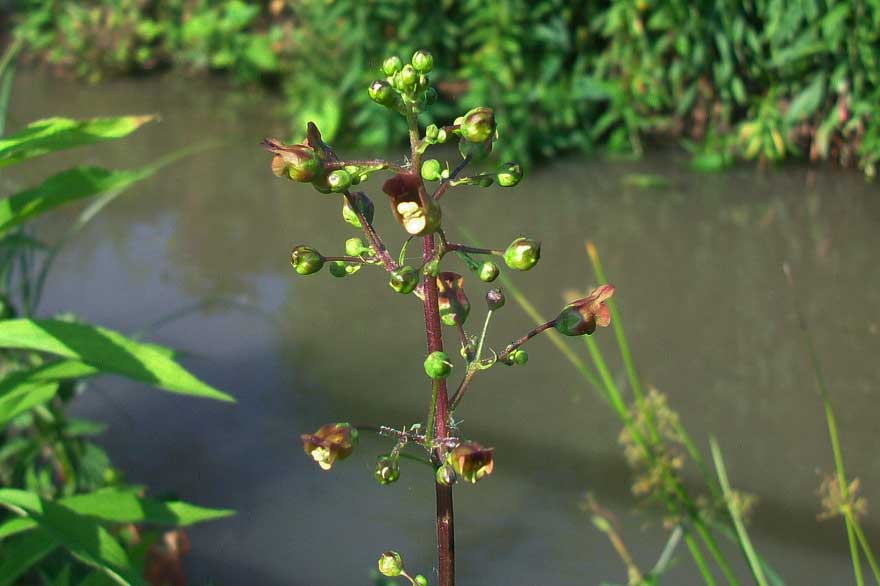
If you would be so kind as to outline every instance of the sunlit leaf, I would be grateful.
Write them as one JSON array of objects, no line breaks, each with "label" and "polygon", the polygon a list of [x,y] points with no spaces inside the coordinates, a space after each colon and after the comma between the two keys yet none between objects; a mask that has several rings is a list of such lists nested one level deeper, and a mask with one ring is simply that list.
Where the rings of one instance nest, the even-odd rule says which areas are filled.
[{"label": "sunlit leaf", "polygon": [[112,171],[97,167],[76,167],[59,173],[50,177],[36,187],[22,191],[0,201],[0,231],[22,223],[31,218],[64,204],[112,190],[123,189],[155,172],[153,167],[135,170]]},{"label": "sunlit leaf", "polygon": [[234,402],[233,398],[215,389],[199,380],[171,358],[168,353],[157,350],[154,345],[136,342],[116,332],[98,327],[56,320],[41,320],[15,319],[0,321],[0,347],[26,349],[50,353],[80,361],[103,372],[119,374],[135,380],[142,381],[171,392]]},{"label": "sunlit leaf", "polygon": [[77,495],[63,499],[59,502],[79,514],[91,516],[103,521],[125,523],[145,523],[181,526],[222,518],[234,514],[232,510],[207,508],[178,501],[165,502],[139,497],[134,489],[107,488],[89,494]]},{"label": "sunlit leaf", "polygon": [[101,525],[85,516],[79,515],[63,505],[42,499],[37,495],[26,491],[11,489],[0,489],[0,504],[19,512],[23,512],[38,524],[40,529],[83,561],[111,572],[119,583],[135,585],[141,584],[141,580],[131,569],[129,560],[122,546]]}]

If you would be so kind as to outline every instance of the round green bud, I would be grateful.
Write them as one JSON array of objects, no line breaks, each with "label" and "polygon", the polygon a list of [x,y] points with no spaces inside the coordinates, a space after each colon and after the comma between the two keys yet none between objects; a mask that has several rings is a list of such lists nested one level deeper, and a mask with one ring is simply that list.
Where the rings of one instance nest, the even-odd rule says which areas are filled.
[{"label": "round green bud", "polygon": [[448,137],[447,133],[445,129],[440,129],[437,136],[436,141],[438,143],[445,143]]},{"label": "round green bud", "polygon": [[512,242],[507,248],[504,253],[505,264],[510,268],[516,270],[525,271],[531,269],[538,261],[540,257],[540,243],[535,240],[523,237],[519,237]]},{"label": "round green bud", "polygon": [[316,250],[311,247],[302,245],[294,248],[291,253],[290,262],[297,273],[303,275],[308,275],[316,273],[321,270],[325,262],[323,256]]},{"label": "round green bud", "polygon": [[436,140],[439,134],[440,129],[434,124],[430,124],[425,131],[425,135],[427,139],[432,140]]},{"label": "round green bud", "polygon": [[523,174],[521,166],[515,163],[505,163],[496,174],[496,179],[499,185],[503,187],[511,187],[516,185],[521,181]]},{"label": "round green bud", "polygon": [[489,261],[484,261],[479,269],[478,274],[479,279],[484,282],[492,282],[500,275],[500,271],[497,265],[493,262]]},{"label": "round green bud", "polygon": [[399,89],[406,91],[411,91],[416,85],[418,81],[418,74],[412,66],[407,63],[395,77],[397,80]]},{"label": "round green bud", "polygon": [[422,270],[423,274],[435,277],[439,274],[439,266],[440,264],[438,260],[432,260],[425,264]]},{"label": "round green bud", "polygon": [[395,482],[399,479],[400,473],[398,460],[387,455],[378,456],[374,474],[375,480],[381,485],[387,485]]},{"label": "round green bud", "polygon": [[474,143],[482,143],[493,138],[496,130],[496,124],[493,109],[486,107],[478,107],[472,109],[465,114],[461,122],[460,133],[463,138],[469,142]]},{"label": "round green bud", "polygon": [[331,171],[327,178],[327,184],[332,192],[338,193],[343,192],[351,186],[352,179],[350,174],[346,171],[342,169]]},{"label": "round green bud", "polygon": [[411,59],[412,65],[416,71],[423,73],[427,73],[431,71],[433,67],[433,57],[428,51],[420,50],[415,52]]},{"label": "round green bud", "polygon": [[382,68],[383,72],[388,76],[392,76],[396,73],[401,70],[402,66],[402,62],[400,58],[396,56],[392,56],[385,59]]},{"label": "round green bud", "polygon": [[437,468],[435,474],[435,479],[437,483],[443,486],[451,486],[456,482],[457,478],[455,472],[451,466],[447,464],[445,464]]},{"label": "round green bud", "polygon": [[429,159],[424,161],[421,168],[421,175],[424,180],[429,181],[436,181],[440,179],[442,170],[440,162],[435,159]]},{"label": "round green bud", "polygon": [[368,94],[373,101],[381,105],[388,107],[393,107],[397,101],[397,97],[392,87],[385,80],[377,80],[372,83],[368,89]]},{"label": "round green bud", "polygon": [[363,242],[360,238],[351,238],[346,240],[345,245],[345,251],[346,255],[353,256],[359,256],[368,250],[365,246]]},{"label": "round green bud", "polygon": [[396,577],[401,575],[404,570],[404,565],[400,554],[394,551],[385,551],[380,557],[378,561],[378,570],[384,575],[390,577]]},{"label": "round green bud", "polygon": [[520,365],[526,364],[528,360],[528,355],[525,350],[517,349],[512,353],[510,357],[513,363]]},{"label": "round green bud", "polygon": [[416,288],[419,282],[419,274],[417,270],[411,266],[405,265],[391,272],[389,286],[395,291],[402,294],[409,294]]},{"label": "round green bud", "polygon": [[451,372],[452,368],[452,363],[450,362],[446,353],[439,351],[434,351],[425,359],[424,364],[425,371],[429,378],[436,380],[447,378]]},{"label": "round green bud", "polygon": [[330,273],[333,277],[339,278],[343,278],[349,274],[347,270],[346,264],[342,261],[334,261],[329,265],[329,269]]},{"label": "round green bud", "polygon": [[486,302],[490,311],[495,311],[504,306],[506,299],[503,293],[500,289],[496,288],[487,292],[486,297]]},{"label": "round green bud", "polygon": [[428,581],[426,577],[420,574],[417,574],[413,579],[416,586],[428,586]]},{"label": "round green bud", "polygon": [[[357,210],[361,212],[367,221],[372,224],[375,212],[374,204],[363,192],[354,192],[351,196]],[[357,228],[362,228],[360,221],[356,212],[349,204],[349,199],[343,196],[343,205],[342,214],[344,221]]]}]

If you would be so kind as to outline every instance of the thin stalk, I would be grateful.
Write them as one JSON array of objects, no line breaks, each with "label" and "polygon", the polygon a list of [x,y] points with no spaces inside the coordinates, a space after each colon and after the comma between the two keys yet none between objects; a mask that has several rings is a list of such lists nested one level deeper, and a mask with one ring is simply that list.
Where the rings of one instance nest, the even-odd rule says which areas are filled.
[{"label": "thin stalk", "polygon": [[446,243],[445,246],[450,251],[457,251],[474,254],[488,255],[503,256],[503,251],[495,249],[480,248],[458,243]]},{"label": "thin stalk", "polygon": [[358,209],[350,192],[346,191],[344,195],[348,201],[349,207],[356,215],[361,225],[363,231],[369,243],[373,248],[388,272],[394,271],[397,267],[389,252],[371,224],[362,212]]},{"label": "thin stalk", "polygon": [[701,575],[706,586],[715,586],[715,580],[708,568],[696,542],[693,537],[689,532],[685,532],[685,541],[689,551]]},{"label": "thin stalk", "polygon": [[[437,547],[438,554],[437,565],[439,586],[454,586],[455,580],[454,553],[454,519],[452,486],[446,486],[435,482]],[[423,307],[428,352],[443,351],[443,345],[440,320],[436,279],[425,276],[422,283],[424,300]],[[434,382],[432,389],[432,403],[430,416],[434,419],[431,425],[434,440],[443,441],[448,435],[448,399],[445,379],[439,379]],[[432,258],[435,251],[434,235],[427,235],[423,241],[423,258]],[[435,461],[439,462],[443,456],[443,449],[439,447],[434,452]]]},{"label": "thin stalk", "polygon": [[503,361],[511,355],[516,350],[528,341],[534,337],[554,327],[556,323],[555,319],[543,323],[537,326],[516,340],[507,345],[502,353],[498,357],[498,361]]},{"label": "thin stalk", "polygon": [[854,532],[871,569],[874,577],[877,584],[880,585],[880,569],[864,533],[857,519],[854,519],[853,526]]},{"label": "thin stalk", "polygon": [[[823,374],[814,342],[805,317],[794,295],[794,282],[792,272],[786,262],[783,266],[783,271],[792,294],[792,302],[797,318],[800,330],[808,352],[809,358],[816,380],[822,401],[835,468],[837,481],[842,499],[847,505],[843,510],[843,514],[854,575],[857,586],[862,586],[864,582],[862,576],[861,563],[855,527],[857,521],[849,503],[850,497],[848,484],[843,461],[835,415],[830,400],[830,393]],[[877,564],[869,561],[876,581],[880,585],[880,572],[876,571]],[[865,540],[863,549],[870,551]]]},{"label": "thin stalk", "polygon": [[746,558],[753,576],[758,586],[767,586],[767,581],[764,575],[762,566],[748,534],[739,509],[733,501],[733,496],[726,469],[720,449],[715,438],[710,437],[710,447],[718,478],[723,491],[725,502],[737,533],[739,543]]},{"label": "thin stalk", "polygon": [[433,195],[434,200],[439,200],[451,185],[451,181],[453,181],[469,163],[471,160],[471,156],[469,153],[451,172],[449,177],[441,182],[441,184]]}]

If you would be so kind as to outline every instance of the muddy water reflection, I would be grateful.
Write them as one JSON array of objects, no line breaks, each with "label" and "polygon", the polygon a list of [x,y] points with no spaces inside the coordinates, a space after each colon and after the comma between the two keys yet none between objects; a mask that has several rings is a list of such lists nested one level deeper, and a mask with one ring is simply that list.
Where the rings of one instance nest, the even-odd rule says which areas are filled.
[{"label": "muddy water reflection", "polygon": [[[273,177],[257,144],[265,134],[284,136],[282,116],[272,100],[236,97],[206,83],[189,88],[171,79],[110,84],[99,90],[22,74],[13,100],[9,128],[48,114],[80,116],[159,111],[164,119],[125,142],[73,154],[74,160],[128,168],[205,138],[224,144],[175,164],[113,205],[65,254],[50,285],[47,311],[74,310],[87,319],[131,331],[174,309],[210,297],[234,298],[260,310],[247,312],[221,304],[158,330],[157,340],[195,352],[191,368],[241,401],[233,407],[169,397],[111,379],[81,400],[80,411],[111,422],[106,445],[132,480],[170,489],[189,500],[239,509],[236,519],[195,529],[191,574],[217,584],[308,584],[361,580],[381,549],[394,546],[406,553],[408,564],[426,571],[431,560],[431,483],[410,466],[395,487],[375,487],[370,472],[381,445],[368,439],[360,456],[322,475],[301,455],[297,433],[356,414],[364,421],[404,422],[427,407],[421,365],[423,343],[418,306],[389,292],[380,274],[363,271],[351,279],[295,278],[286,262],[291,245],[305,241],[330,254],[353,234],[338,220],[339,201]],[[760,506],[753,523],[756,541],[792,584],[843,583],[849,572],[842,529],[837,523],[817,524],[815,489],[832,464],[815,385],[805,360],[779,266],[787,259],[798,276],[797,293],[812,323],[838,411],[847,464],[876,504],[880,479],[876,428],[880,308],[880,192],[855,174],[792,168],[765,173],[748,168],[713,177],[689,173],[685,161],[670,154],[635,163],[570,161],[534,172],[518,190],[464,190],[449,194],[444,211],[460,226],[479,227],[486,243],[502,244],[523,233],[543,239],[543,259],[537,269],[514,279],[547,317],[561,306],[563,289],[586,289],[592,282],[582,243],[594,239],[618,294],[635,358],[645,381],[666,393],[702,447],[711,433],[720,439],[735,486],[760,495]],[[619,579],[623,573],[606,542],[577,507],[587,489],[618,513],[635,556],[648,568],[663,542],[658,517],[634,506],[617,442],[618,426],[605,406],[546,341],[536,341],[527,368],[493,370],[483,376],[459,413],[465,429],[498,449],[497,474],[485,483],[457,491],[460,572],[466,584],[573,584]],[[511,303],[490,336],[500,345],[531,325]],[[69,154],[30,166],[3,181],[22,183],[72,162]],[[624,178],[631,173],[660,173],[671,182],[665,190],[628,187]],[[396,245],[403,240],[377,196],[378,224]],[[673,570],[670,584],[694,583],[686,561]],[[57,234],[76,211],[67,209],[42,228]],[[468,289],[476,309],[483,288],[471,279]],[[600,346],[613,355],[613,337],[602,331]],[[612,360],[615,377],[626,383],[618,362]],[[875,544],[880,536],[876,522],[868,527]],[[502,206],[511,211],[486,216]]]}]

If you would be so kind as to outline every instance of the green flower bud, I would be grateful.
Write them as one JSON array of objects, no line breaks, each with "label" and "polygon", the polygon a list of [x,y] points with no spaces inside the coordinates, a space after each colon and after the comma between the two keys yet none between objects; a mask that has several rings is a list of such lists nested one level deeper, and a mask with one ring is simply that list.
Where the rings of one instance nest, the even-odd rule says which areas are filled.
[{"label": "green flower bud", "polygon": [[435,474],[435,479],[437,483],[443,486],[451,486],[456,482],[457,478],[455,472],[449,464],[446,464],[437,468]]},{"label": "green flower bud", "polygon": [[425,264],[422,271],[424,275],[435,277],[439,274],[439,266],[440,264],[438,260],[432,260]]},{"label": "green flower bud", "polygon": [[335,261],[330,264],[329,268],[330,274],[334,277],[339,278],[343,278],[349,274],[347,270],[346,264],[342,261]]},{"label": "green flower bud", "polygon": [[479,269],[478,276],[481,281],[486,282],[492,282],[500,275],[500,271],[497,265],[489,260],[482,263]]},{"label": "green flower bud", "polygon": [[465,114],[461,123],[460,132],[461,136],[470,143],[482,143],[495,137],[496,125],[493,109],[485,107],[478,107],[472,109]]},{"label": "green flower bud", "polygon": [[351,238],[346,240],[345,245],[345,251],[346,255],[351,256],[359,256],[366,251],[370,251],[369,250],[360,238]]},{"label": "green flower bud", "polygon": [[417,586],[428,586],[428,581],[426,577],[420,574],[417,574],[413,579],[416,585]]},{"label": "green flower bud", "polygon": [[384,575],[390,577],[396,577],[401,575],[404,570],[404,565],[400,554],[394,551],[385,551],[380,557],[378,561],[378,570]]},{"label": "green flower bud", "polygon": [[278,177],[286,176],[297,182],[312,182],[323,170],[323,163],[315,149],[310,146],[302,144],[286,145],[275,139],[264,139],[262,145],[265,149],[274,154],[271,165],[273,173]]},{"label": "green flower bud", "polygon": [[422,178],[428,181],[438,181],[441,177],[441,165],[439,161],[435,159],[428,159],[422,163],[421,174]]},{"label": "green flower bud", "polygon": [[436,380],[447,378],[451,372],[452,368],[452,363],[450,362],[446,353],[439,351],[434,351],[425,359],[424,364],[425,371],[429,378]]},{"label": "green flower bud", "polygon": [[446,141],[448,137],[447,133],[445,129],[440,129],[437,136],[436,141],[436,142],[441,144],[446,142]]},{"label": "green flower bud", "polygon": [[402,66],[402,62],[400,58],[396,56],[392,56],[385,59],[382,68],[383,72],[388,76],[392,76],[396,73],[401,70]]},{"label": "green flower bud", "polygon": [[501,289],[495,288],[487,292],[486,297],[486,302],[490,311],[495,311],[503,307],[506,301],[506,299]]},{"label": "green flower bud", "polygon": [[513,363],[520,365],[526,364],[528,360],[528,355],[525,350],[517,349],[512,353],[510,357]]},{"label": "green flower bud", "polygon": [[332,192],[338,193],[343,192],[350,187],[352,180],[351,175],[346,171],[342,169],[338,169],[331,172],[328,176],[326,182]]},{"label": "green flower bud", "polygon": [[302,245],[296,247],[291,251],[290,263],[298,274],[304,275],[308,275],[316,273],[321,270],[325,262],[323,257],[318,251],[311,247]]},{"label": "green flower bud", "polygon": [[381,485],[387,485],[395,482],[399,479],[400,473],[398,460],[387,455],[378,456],[374,476],[377,482]]},{"label": "green flower bud", "polygon": [[420,278],[417,270],[411,266],[405,265],[391,272],[391,276],[389,282],[389,286],[395,291],[402,294],[409,294],[417,287]]},{"label": "green flower bud", "polygon": [[399,89],[403,91],[412,91],[418,82],[418,74],[415,70],[412,65],[406,64],[395,77],[397,80]]},{"label": "green flower bud", "polygon": [[430,124],[425,131],[425,135],[427,139],[432,140],[436,140],[439,134],[440,130],[438,126],[434,124]]},{"label": "green flower bud", "polygon": [[[360,211],[368,222],[372,223],[374,216],[375,210],[373,202],[362,192],[356,192],[350,195],[355,204],[357,210]],[[342,217],[346,222],[357,228],[362,228],[360,221],[354,210],[350,207],[348,198],[344,196],[343,201]]]},{"label": "green flower bud", "polygon": [[503,187],[511,187],[517,185],[522,178],[523,174],[521,166],[515,163],[507,163],[496,173],[496,179],[499,185]]},{"label": "green flower bud", "polygon": [[531,269],[538,261],[540,257],[540,243],[532,239],[521,237],[514,240],[507,248],[504,253],[504,259],[507,266],[512,269],[516,270],[525,271]]},{"label": "green flower bud", "polygon": [[398,97],[389,83],[383,80],[377,80],[372,83],[368,89],[368,94],[373,101],[381,105],[388,107],[393,107],[396,105]]},{"label": "green flower bud", "polygon": [[433,57],[428,51],[420,50],[415,52],[411,59],[412,65],[417,72],[426,73],[430,72],[433,67]]}]

